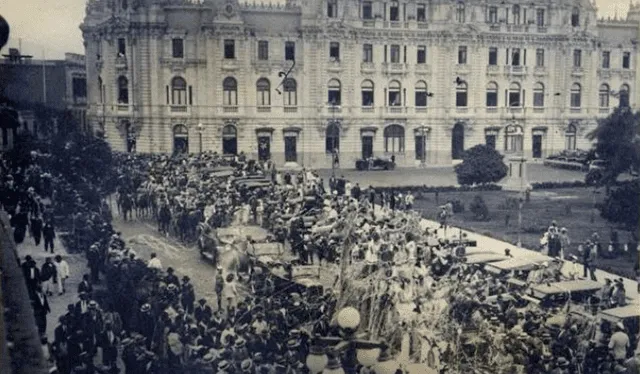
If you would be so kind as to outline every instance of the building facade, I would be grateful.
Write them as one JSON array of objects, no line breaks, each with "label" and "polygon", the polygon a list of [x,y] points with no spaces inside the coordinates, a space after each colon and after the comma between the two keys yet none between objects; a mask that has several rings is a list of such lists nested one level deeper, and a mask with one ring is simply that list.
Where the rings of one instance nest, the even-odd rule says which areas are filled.
[{"label": "building facade", "polygon": [[394,154],[398,166],[450,164],[472,145],[487,143],[504,152],[523,152],[528,159],[540,159],[566,149],[590,148],[586,134],[618,104],[636,106],[638,78],[636,71],[640,10],[633,5],[626,20],[598,20],[596,7],[587,0],[535,1],[468,0],[464,1],[436,0],[361,1],[357,0],[288,0],[282,5],[242,4],[232,0],[150,0],[133,2],[124,0],[90,0],[82,28],[86,46],[89,116],[95,128],[101,128],[114,149],[164,153],[212,151],[227,154],[243,153],[262,159],[272,159],[279,165],[331,167],[333,151],[339,153],[341,167],[353,167],[357,158]]},{"label": "building facade", "polygon": [[38,122],[34,113],[29,107],[38,105],[60,111],[69,110],[77,121],[81,129],[88,131],[87,110],[87,95],[86,72],[84,56],[66,52],[64,60],[44,60],[34,59],[30,56],[21,54],[19,50],[11,48],[8,54],[3,55],[4,59],[0,60],[0,95],[14,102],[20,110],[18,111],[22,129],[38,134]]}]

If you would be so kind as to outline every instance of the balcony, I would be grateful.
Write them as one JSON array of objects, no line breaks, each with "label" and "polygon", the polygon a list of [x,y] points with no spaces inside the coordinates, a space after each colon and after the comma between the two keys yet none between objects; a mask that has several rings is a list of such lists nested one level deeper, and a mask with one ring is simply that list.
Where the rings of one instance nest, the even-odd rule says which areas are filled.
[{"label": "balcony", "polygon": [[170,105],[169,110],[170,113],[173,114],[187,114],[188,112],[188,106],[186,105]]},{"label": "balcony", "polygon": [[497,65],[488,65],[487,68],[487,74],[490,75],[498,75],[500,72],[499,66]]},{"label": "balcony", "polygon": [[223,59],[221,64],[223,72],[224,71],[235,71],[239,69],[240,68],[240,64],[238,60],[236,59]]},{"label": "balcony", "polygon": [[547,27],[543,26],[538,26],[537,28],[537,32],[540,33],[547,33]]},{"label": "balcony", "polygon": [[430,66],[425,63],[420,63],[415,65],[415,70],[413,71],[417,74],[431,74],[431,70]]},{"label": "balcony", "polygon": [[371,106],[364,106],[362,107],[361,108],[361,112],[364,113],[375,113],[375,107]]},{"label": "balcony", "polygon": [[402,63],[383,63],[383,73],[389,75],[404,74],[408,73],[407,72],[406,64]]},{"label": "balcony", "polygon": [[489,30],[493,32],[497,32],[501,31],[501,25],[496,23],[497,24],[490,24],[489,26]]},{"label": "balcony", "polygon": [[343,68],[339,59],[335,58],[331,58],[327,65],[327,69],[329,72],[333,72],[336,73],[341,72]]},{"label": "balcony", "polygon": [[331,106],[327,106],[327,112],[331,114],[340,113],[342,113],[342,109],[340,105],[329,105]]},{"label": "balcony", "polygon": [[533,74],[536,76],[547,76],[548,74],[548,70],[543,66],[535,66],[534,69]]},{"label": "balcony", "polygon": [[582,108],[580,107],[571,107],[570,109],[570,113],[574,114],[578,114],[582,113]]},{"label": "balcony", "polygon": [[571,74],[572,76],[576,77],[580,77],[584,76],[584,69],[581,67],[573,67]]},{"label": "balcony", "polygon": [[362,26],[365,27],[375,27],[375,20],[373,19],[366,19],[362,21]]},{"label": "balcony", "polygon": [[271,111],[271,107],[269,106],[258,106],[257,108],[257,112],[260,113],[270,113]]},{"label": "balcony", "polygon": [[521,66],[509,65],[504,68],[505,74],[513,76],[523,76],[527,74],[527,67],[523,66]]},{"label": "balcony", "polygon": [[528,28],[523,25],[507,25],[507,31],[514,32],[526,32]]},{"label": "balcony", "polygon": [[374,73],[376,69],[375,64],[372,62],[361,62],[361,72],[364,73]]},{"label": "balcony", "polygon": [[533,113],[540,114],[545,112],[545,108],[543,107],[533,107]]},{"label": "balcony", "polygon": [[418,22],[417,20],[417,28],[420,29],[424,30],[429,28],[429,24],[425,21],[423,21],[419,20]]},{"label": "balcony", "polygon": [[127,69],[127,60],[125,55],[120,55],[115,58],[115,68],[120,70],[124,70]]},{"label": "balcony", "polygon": [[297,113],[298,110],[297,106],[285,106],[283,109],[284,113]]},{"label": "balcony", "polygon": [[223,106],[223,113],[238,113],[239,109],[240,108],[236,105],[232,106],[228,105],[224,105],[226,106]]},{"label": "balcony", "polygon": [[407,108],[402,106],[389,106],[387,107],[386,108],[386,112],[390,114],[398,114],[405,113],[407,112]]},{"label": "balcony", "polygon": [[486,107],[486,113],[491,114],[495,114],[499,112],[499,108],[497,107]]},{"label": "balcony", "polygon": [[609,114],[611,111],[611,109],[607,107],[603,107],[599,108],[599,113],[602,114]]},{"label": "balcony", "polygon": [[423,114],[427,113],[427,111],[428,107],[424,106],[420,106],[422,107],[415,107],[414,110],[415,114]]},{"label": "balcony", "polygon": [[401,21],[389,21],[388,23],[388,27],[393,28],[402,28],[407,26]]},{"label": "balcony", "polygon": [[455,112],[458,114],[469,114],[471,112],[470,108],[466,107],[455,107]]},{"label": "balcony", "polygon": [[130,107],[128,103],[118,103],[116,106],[116,110],[119,112],[128,112],[130,111]]}]

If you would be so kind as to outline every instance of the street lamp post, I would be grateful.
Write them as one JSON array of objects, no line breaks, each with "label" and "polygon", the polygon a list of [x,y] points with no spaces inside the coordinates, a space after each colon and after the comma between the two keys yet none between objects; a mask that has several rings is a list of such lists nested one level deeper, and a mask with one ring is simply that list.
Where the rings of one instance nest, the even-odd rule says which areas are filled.
[{"label": "street lamp post", "polygon": [[202,137],[204,129],[204,125],[202,123],[198,123],[197,128],[198,133],[199,137],[199,152],[201,155],[203,150]]},{"label": "street lamp post", "polygon": [[[332,142],[331,147],[332,145],[332,161],[331,159],[332,167],[332,179],[335,178],[336,160],[338,156],[337,154],[337,150],[334,143]],[[332,117],[329,123],[330,125],[337,126],[338,122],[335,117],[335,116],[337,105],[334,99],[330,103],[331,107]]]},{"label": "street lamp post", "polygon": [[337,374],[355,374],[358,364],[371,369],[374,374],[394,374],[401,366],[389,354],[386,343],[361,339],[361,335],[355,334],[361,322],[359,313],[354,307],[346,307],[339,311],[336,318],[341,337],[315,337],[306,360],[306,364],[312,374],[326,373]]}]

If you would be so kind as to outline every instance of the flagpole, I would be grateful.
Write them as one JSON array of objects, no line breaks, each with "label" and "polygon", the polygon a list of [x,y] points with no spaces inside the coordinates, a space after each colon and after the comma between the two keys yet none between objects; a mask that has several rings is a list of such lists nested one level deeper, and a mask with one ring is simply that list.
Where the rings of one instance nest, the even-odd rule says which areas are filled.
[{"label": "flagpole", "polygon": [[47,100],[47,96],[46,89],[47,89],[46,84],[46,76],[45,57],[45,50],[43,47],[42,54],[42,75],[43,95],[43,103],[46,107]]}]

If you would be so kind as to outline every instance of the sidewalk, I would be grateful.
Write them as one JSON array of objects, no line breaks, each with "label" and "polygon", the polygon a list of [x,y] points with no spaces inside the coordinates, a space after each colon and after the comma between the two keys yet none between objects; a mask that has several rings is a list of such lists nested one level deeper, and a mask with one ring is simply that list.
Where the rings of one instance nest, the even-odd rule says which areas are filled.
[{"label": "sidewalk", "polygon": [[58,318],[66,313],[68,304],[75,304],[79,299],[77,295],[77,287],[81,280],[83,274],[88,272],[86,259],[83,253],[73,254],[70,255],[59,239],[59,233],[57,233],[54,242],[55,253],[44,252],[44,243],[42,240],[37,248],[35,245],[34,240],[28,233],[23,242],[17,246],[17,251],[19,258],[21,264],[24,260],[25,256],[30,255],[36,262],[38,269],[41,269],[47,257],[54,257],[59,254],[69,263],[70,275],[66,282],[66,293],[62,295],[58,295],[57,290],[57,285],[54,285],[54,289],[53,296],[47,296],[51,311],[47,319],[47,335],[49,342],[53,342],[55,328],[58,324]]}]

